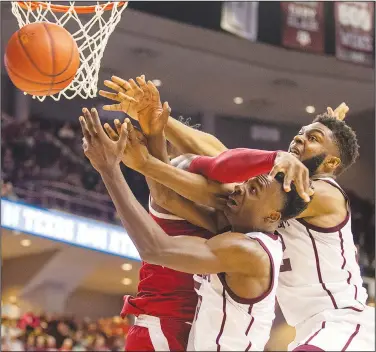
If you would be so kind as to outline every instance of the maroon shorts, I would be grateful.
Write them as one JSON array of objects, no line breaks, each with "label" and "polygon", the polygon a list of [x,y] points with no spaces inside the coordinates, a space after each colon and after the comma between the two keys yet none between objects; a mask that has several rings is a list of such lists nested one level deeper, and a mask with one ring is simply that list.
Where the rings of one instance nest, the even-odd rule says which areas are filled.
[{"label": "maroon shorts", "polygon": [[136,320],[135,325],[131,327],[126,338],[125,351],[186,351],[187,349],[188,339],[191,326],[190,324],[172,319],[164,318],[160,318],[144,315],[140,315]]}]

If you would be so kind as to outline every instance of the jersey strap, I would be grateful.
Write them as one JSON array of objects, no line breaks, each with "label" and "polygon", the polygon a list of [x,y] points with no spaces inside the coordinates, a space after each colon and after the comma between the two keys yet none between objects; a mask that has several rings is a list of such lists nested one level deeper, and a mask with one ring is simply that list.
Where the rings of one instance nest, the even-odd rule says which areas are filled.
[{"label": "jersey strap", "polygon": [[348,204],[350,203],[349,198],[346,193],[339,185],[335,180],[329,177],[324,177],[320,178],[316,178],[315,180],[320,180],[325,182],[331,185],[340,191],[341,193],[344,197]]},{"label": "jersey strap", "polygon": [[[228,285],[226,281],[226,273],[221,273],[217,274],[218,277],[222,284],[224,289],[233,300],[238,303],[243,304],[252,305],[257,303],[261,301],[267,297],[270,293],[274,287],[275,275],[275,268],[273,256],[268,247],[261,239],[252,237],[248,237],[251,239],[257,241],[268,255],[270,262],[271,267],[271,271],[270,284],[267,290],[259,296],[254,298],[249,299],[240,297],[234,293]],[[272,235],[268,234],[273,240],[278,240],[278,235]]]},{"label": "jersey strap", "polygon": [[340,191],[341,193],[344,197],[347,203],[347,213],[345,219],[339,224],[335,226],[326,228],[310,224],[302,218],[300,218],[296,219],[296,220],[307,228],[314,231],[324,233],[331,233],[340,231],[348,222],[350,217],[350,203],[349,199],[347,195],[341,187],[333,179],[328,177],[326,178],[322,177],[324,178],[317,178],[314,180],[320,180],[325,182],[331,185]]}]

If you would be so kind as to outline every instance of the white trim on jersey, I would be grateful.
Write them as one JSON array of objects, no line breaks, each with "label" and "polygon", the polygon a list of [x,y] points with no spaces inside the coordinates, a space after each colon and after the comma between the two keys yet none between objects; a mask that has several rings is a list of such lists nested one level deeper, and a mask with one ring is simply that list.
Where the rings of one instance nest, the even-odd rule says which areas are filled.
[{"label": "white trim on jersey", "polygon": [[149,212],[154,216],[161,219],[170,220],[177,220],[184,221],[185,219],[175,216],[177,215],[161,213],[155,210],[151,205],[151,196],[149,196]]},{"label": "white trim on jersey", "polygon": [[162,330],[160,320],[158,317],[147,315],[139,315],[136,319],[134,325],[144,327],[148,329],[150,339],[155,351],[171,351],[169,346],[168,341]]}]

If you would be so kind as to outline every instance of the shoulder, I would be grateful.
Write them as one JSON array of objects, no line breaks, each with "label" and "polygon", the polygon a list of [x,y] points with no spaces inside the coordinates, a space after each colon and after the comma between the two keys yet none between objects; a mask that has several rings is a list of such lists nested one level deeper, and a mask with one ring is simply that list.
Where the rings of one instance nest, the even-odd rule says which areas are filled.
[{"label": "shoulder", "polygon": [[[271,266],[270,253],[264,243],[251,233],[252,234],[247,234],[232,232],[225,232],[225,233],[215,236],[206,242],[213,253],[222,261],[227,262],[228,267],[232,268],[231,272],[238,272],[246,275],[263,277],[269,275]],[[260,233],[254,233],[255,235]]]},{"label": "shoulder", "polygon": [[331,184],[323,180],[313,180],[312,183],[315,192],[310,203],[305,211],[301,213],[298,217],[301,218],[317,216],[334,213],[338,212],[338,211],[342,206],[344,210],[347,210],[346,200],[342,192],[338,188]]}]

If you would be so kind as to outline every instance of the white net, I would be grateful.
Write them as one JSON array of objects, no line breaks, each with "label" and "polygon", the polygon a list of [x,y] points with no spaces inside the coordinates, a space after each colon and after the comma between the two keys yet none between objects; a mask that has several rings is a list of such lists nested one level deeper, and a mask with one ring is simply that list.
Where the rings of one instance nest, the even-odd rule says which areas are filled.
[{"label": "white net", "polygon": [[[51,2],[47,1],[45,6],[32,7],[30,2],[23,2],[27,8],[22,8],[18,2],[12,2],[12,12],[15,16],[18,22],[20,28],[30,23],[39,22],[46,22],[55,23],[67,29],[76,41],[78,46],[80,57],[80,66],[74,79],[70,85],[55,95],[50,95],[50,97],[57,101],[63,96],[67,99],[72,99],[78,95],[84,99],[96,97],[97,93],[98,76],[104,51],[110,36],[121,18],[121,15],[127,6],[127,1],[122,5],[118,6],[119,2],[97,2],[94,13],[82,14],[77,13],[74,5],[76,1],[70,1],[67,12],[54,12],[51,8]],[[42,101],[47,97],[43,96],[32,96]],[[111,4],[113,4],[112,9],[105,9]],[[86,4],[80,1],[80,4]]]}]

